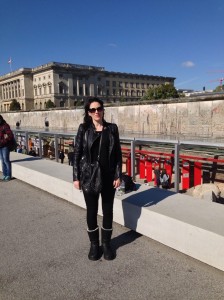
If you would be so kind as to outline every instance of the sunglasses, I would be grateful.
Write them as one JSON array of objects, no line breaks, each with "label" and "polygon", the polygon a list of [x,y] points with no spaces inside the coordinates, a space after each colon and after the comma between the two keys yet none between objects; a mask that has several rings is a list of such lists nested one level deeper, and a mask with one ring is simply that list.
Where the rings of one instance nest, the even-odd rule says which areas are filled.
[{"label": "sunglasses", "polygon": [[90,108],[88,111],[91,113],[95,113],[97,111],[98,112],[102,112],[103,111],[103,107],[101,105],[100,107],[94,108]]}]

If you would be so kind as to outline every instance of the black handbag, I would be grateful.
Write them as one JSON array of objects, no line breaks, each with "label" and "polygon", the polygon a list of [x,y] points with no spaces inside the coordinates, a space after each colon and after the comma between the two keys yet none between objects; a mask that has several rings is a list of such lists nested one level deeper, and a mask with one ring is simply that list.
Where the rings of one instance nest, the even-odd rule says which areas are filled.
[{"label": "black handbag", "polygon": [[98,194],[101,192],[102,188],[102,181],[100,164],[99,159],[100,161],[100,152],[101,148],[103,131],[102,131],[100,139],[98,154],[97,159],[95,162],[91,163],[87,162],[85,158],[86,157],[82,157],[80,164],[80,168],[81,176],[80,180],[81,184],[81,189],[82,187],[83,192],[91,194]]}]

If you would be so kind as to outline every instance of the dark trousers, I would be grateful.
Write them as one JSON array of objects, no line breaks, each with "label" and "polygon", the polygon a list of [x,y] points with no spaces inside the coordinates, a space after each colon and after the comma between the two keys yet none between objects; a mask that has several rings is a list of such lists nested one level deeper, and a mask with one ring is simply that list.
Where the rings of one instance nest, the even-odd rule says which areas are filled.
[{"label": "dark trousers", "polygon": [[[103,222],[102,226],[106,229],[110,229],[112,228],[113,218],[113,207],[115,191],[112,180],[109,181],[111,182],[103,182],[103,187],[101,193],[102,202]],[[86,201],[87,213],[87,225],[89,230],[93,230],[97,228],[98,224],[97,223],[97,217],[98,209],[99,195],[88,194],[84,193],[85,203]]]}]

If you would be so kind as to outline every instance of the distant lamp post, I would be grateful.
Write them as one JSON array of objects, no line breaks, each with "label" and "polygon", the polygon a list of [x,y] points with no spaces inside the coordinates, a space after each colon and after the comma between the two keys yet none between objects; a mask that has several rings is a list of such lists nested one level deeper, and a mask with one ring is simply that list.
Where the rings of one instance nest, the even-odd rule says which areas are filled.
[{"label": "distant lamp post", "polygon": [[16,128],[19,129],[21,123],[21,119],[20,121],[17,121],[16,124]]},{"label": "distant lamp post", "polygon": [[47,117],[45,117],[45,129],[48,129],[49,125],[49,120],[48,122]]}]

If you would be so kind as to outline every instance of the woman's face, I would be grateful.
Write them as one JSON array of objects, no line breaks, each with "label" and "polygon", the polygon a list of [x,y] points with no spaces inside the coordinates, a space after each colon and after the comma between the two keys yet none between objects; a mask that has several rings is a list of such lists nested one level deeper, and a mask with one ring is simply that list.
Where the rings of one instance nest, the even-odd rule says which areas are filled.
[{"label": "woman's face", "polygon": [[88,115],[89,113],[89,115],[92,119],[94,121],[98,121],[96,122],[102,121],[103,115],[104,110],[100,103],[96,102],[92,102],[90,105]]}]

